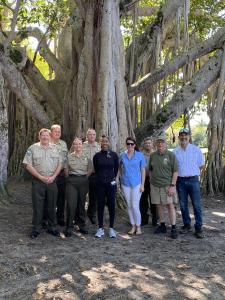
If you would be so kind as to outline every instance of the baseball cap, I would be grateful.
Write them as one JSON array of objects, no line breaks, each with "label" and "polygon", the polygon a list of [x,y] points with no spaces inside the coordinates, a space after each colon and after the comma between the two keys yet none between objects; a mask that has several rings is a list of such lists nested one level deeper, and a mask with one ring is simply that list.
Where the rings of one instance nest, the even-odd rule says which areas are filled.
[{"label": "baseball cap", "polygon": [[189,129],[185,128],[182,128],[181,130],[180,128],[179,135],[182,134],[189,134]]},{"label": "baseball cap", "polygon": [[161,140],[166,141],[166,137],[164,132],[162,132],[156,136],[155,140]]}]

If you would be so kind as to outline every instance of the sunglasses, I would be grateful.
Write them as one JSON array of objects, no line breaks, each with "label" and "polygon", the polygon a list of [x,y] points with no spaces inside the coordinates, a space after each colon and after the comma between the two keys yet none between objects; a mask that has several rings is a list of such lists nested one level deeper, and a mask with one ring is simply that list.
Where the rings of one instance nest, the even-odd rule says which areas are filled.
[{"label": "sunglasses", "polygon": [[134,146],[136,144],[128,142],[126,143],[127,147],[129,145]]}]

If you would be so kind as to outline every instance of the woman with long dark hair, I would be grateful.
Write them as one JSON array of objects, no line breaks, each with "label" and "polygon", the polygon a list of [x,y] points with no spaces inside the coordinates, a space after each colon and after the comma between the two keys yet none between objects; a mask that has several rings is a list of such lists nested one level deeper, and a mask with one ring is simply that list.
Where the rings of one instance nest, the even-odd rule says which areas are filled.
[{"label": "woman with long dark hair", "polygon": [[131,137],[127,137],[126,144],[127,150],[123,152],[120,156],[121,178],[121,184],[122,188],[128,207],[128,212],[130,220],[132,227],[128,234],[133,235],[135,234],[138,235],[142,234],[141,229],[141,217],[139,205],[140,203],[140,199],[141,195],[144,190],[145,176],[145,168],[146,164],[144,156],[139,150],[135,139]]}]

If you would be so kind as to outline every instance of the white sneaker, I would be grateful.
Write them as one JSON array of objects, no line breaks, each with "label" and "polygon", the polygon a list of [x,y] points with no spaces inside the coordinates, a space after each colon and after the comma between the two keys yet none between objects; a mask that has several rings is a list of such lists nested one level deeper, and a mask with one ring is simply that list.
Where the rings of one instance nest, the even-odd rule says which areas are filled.
[{"label": "white sneaker", "polygon": [[95,237],[100,238],[103,236],[104,236],[104,229],[103,228],[99,228],[96,233],[95,236]]},{"label": "white sneaker", "polygon": [[116,238],[117,233],[113,228],[109,228],[109,237],[112,238]]}]

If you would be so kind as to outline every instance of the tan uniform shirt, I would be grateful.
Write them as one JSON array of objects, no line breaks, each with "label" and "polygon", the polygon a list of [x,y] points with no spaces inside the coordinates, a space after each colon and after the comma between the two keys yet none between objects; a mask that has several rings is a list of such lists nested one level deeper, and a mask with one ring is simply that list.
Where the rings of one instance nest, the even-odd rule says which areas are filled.
[{"label": "tan uniform shirt", "polygon": [[67,166],[69,170],[69,174],[72,175],[72,174],[75,175],[79,176],[83,175],[87,175],[90,163],[90,161],[88,157],[87,152],[83,151],[80,155],[78,155],[73,152],[74,153],[69,153],[67,159]]},{"label": "tan uniform shirt", "polygon": [[43,147],[39,142],[30,146],[27,151],[23,160],[23,163],[26,164],[32,165],[40,175],[45,176],[52,176],[60,163],[63,163],[62,158],[55,144],[49,144],[48,148]]},{"label": "tan uniform shirt", "polygon": [[66,142],[60,139],[58,143],[56,144],[52,142],[52,144],[57,146],[58,149],[63,160],[63,165],[64,167],[66,163],[67,155],[68,151]]},{"label": "tan uniform shirt", "polygon": [[91,168],[89,168],[93,171],[91,172],[94,172],[93,161],[93,156],[102,149],[101,148],[101,147],[99,143],[95,142],[93,144],[89,144],[87,141],[83,143],[83,151],[87,152],[88,157],[91,163]]}]

